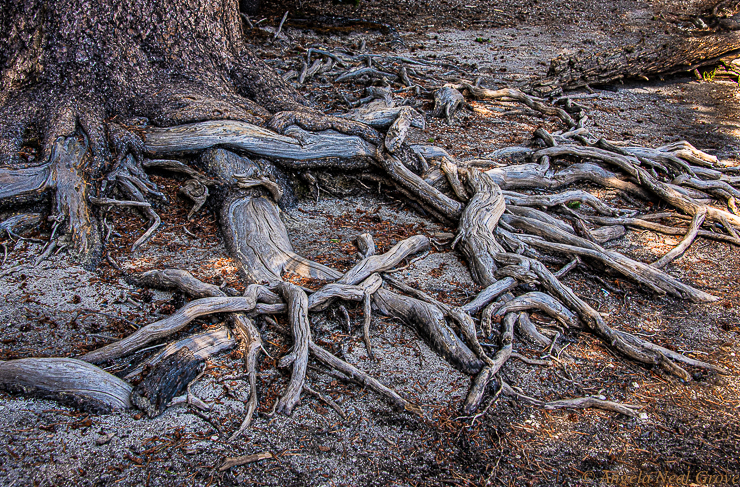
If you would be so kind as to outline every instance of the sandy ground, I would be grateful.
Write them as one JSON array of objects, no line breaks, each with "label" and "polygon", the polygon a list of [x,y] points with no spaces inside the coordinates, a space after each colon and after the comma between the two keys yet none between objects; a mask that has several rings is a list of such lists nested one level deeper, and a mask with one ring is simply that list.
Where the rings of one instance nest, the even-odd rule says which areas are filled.
[{"label": "sandy ground", "polygon": [[[209,360],[206,374],[192,390],[213,409],[199,414],[178,405],[153,420],[142,418],[134,411],[105,415],[82,414],[53,402],[0,393],[0,485],[512,485],[650,485],[738,485],[731,476],[740,474],[740,384],[737,356],[740,352],[740,261],[736,248],[700,239],[686,255],[667,268],[672,275],[723,298],[712,305],[694,305],[650,294],[624,281],[601,281],[598,272],[571,274],[565,281],[600,311],[609,314],[609,323],[731,370],[730,377],[696,372],[693,382],[685,383],[617,357],[589,335],[567,337],[572,362],[545,368],[510,360],[503,377],[537,398],[555,399],[593,394],[644,407],[642,417],[633,419],[603,411],[547,411],[503,398],[481,418],[460,418],[460,407],[470,383],[401,324],[375,316],[371,342],[380,361],[369,361],[361,337],[362,308],[350,308],[351,331],[331,311],[312,318],[316,339],[423,406],[423,419],[394,410],[375,394],[343,381],[312,362],[308,383],[339,401],[348,419],[307,395],[291,417],[269,415],[271,405],[289,378],[274,365],[291,344],[266,328],[264,336],[266,353],[260,364],[260,412],[243,438],[231,444],[225,441],[241,422],[249,392],[237,351]],[[405,45],[391,44],[387,35],[373,30],[336,35],[289,27],[283,44],[257,44],[277,67],[299,63],[295,45],[353,46],[365,38],[368,50],[447,59],[476,67],[489,87],[524,83],[545,72],[548,60],[558,55],[632,42],[649,29],[655,14],[693,8],[689,2],[541,3],[535,1],[466,6],[457,2],[403,3],[396,14],[370,1],[345,14],[394,24]],[[0,356],[1,360],[29,356],[74,356],[132,332],[130,323],[150,323],[183,303],[181,296],[135,288],[106,263],[93,272],[77,267],[63,252],[34,267],[42,243],[5,240],[9,257],[0,270]],[[648,83],[619,85],[573,95],[588,110],[592,131],[605,137],[653,147],[682,138],[724,159],[736,159],[740,150],[739,85],[729,82],[700,83],[686,76]],[[451,231],[412,211],[395,195],[356,186],[353,195],[341,199],[323,194],[319,202],[307,197],[283,216],[298,253],[346,270],[355,260],[352,237],[366,230],[374,234],[382,250],[412,234]],[[213,214],[206,210],[191,222],[186,222],[187,204],[176,196],[178,180],[157,177],[174,202],[163,214],[163,226],[151,242],[133,254],[127,250],[144,224],[128,211],[112,215],[116,230],[109,251],[127,271],[171,266],[187,269],[203,280],[240,288],[236,269],[219,239]],[[460,158],[483,157],[498,148],[529,143],[535,127],[554,123],[513,107],[481,104],[451,125],[429,118],[427,130],[413,132],[411,139],[443,146]],[[465,302],[478,290],[458,254],[441,247],[395,275],[449,302]],[[653,261],[678,241],[648,232],[632,232],[613,247],[643,261]],[[271,451],[275,458],[221,472],[216,469],[226,457]],[[330,111],[343,108],[319,80],[303,90]],[[110,365],[111,372],[120,372],[152,350]],[[219,324],[216,317],[194,322],[188,333]],[[538,348],[517,343],[518,352],[536,357]],[[637,481],[616,476],[638,474]],[[323,14],[350,8],[335,6]]]}]

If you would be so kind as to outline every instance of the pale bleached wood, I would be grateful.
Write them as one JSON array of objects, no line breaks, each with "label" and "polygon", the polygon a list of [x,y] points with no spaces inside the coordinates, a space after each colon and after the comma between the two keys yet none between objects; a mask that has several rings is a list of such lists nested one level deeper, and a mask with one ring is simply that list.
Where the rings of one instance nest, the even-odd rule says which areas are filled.
[{"label": "pale bleached wood", "polygon": [[257,361],[260,350],[262,350],[262,342],[260,332],[251,320],[242,314],[232,314],[231,319],[236,331],[240,337],[244,364],[247,372],[250,388],[250,393],[247,405],[247,411],[240,426],[234,434],[229,438],[229,442],[235,441],[241,434],[249,428],[258,404],[256,381],[257,383]]},{"label": "pale bleached wood", "polygon": [[503,248],[494,235],[494,230],[498,224],[499,219],[505,210],[505,200],[497,184],[486,174],[472,168],[467,171],[467,184],[471,187],[473,194],[466,206],[459,221],[458,231],[453,246],[458,245],[467,261],[474,280],[483,287],[493,285],[497,280],[494,274],[497,268],[492,256],[497,253],[502,252]]},{"label": "pale bleached wood", "polygon": [[355,284],[361,282],[374,273],[383,272],[391,269],[397,265],[409,256],[429,248],[430,244],[428,237],[421,235],[417,235],[401,241],[394,245],[388,252],[378,255],[373,255],[362,260],[346,273],[337,281],[340,284]]},{"label": "pale bleached wood", "polygon": [[658,269],[662,268],[666,265],[682,255],[690,246],[698,235],[701,226],[706,216],[706,210],[700,209],[694,216],[686,234],[679,244],[651,265]]},{"label": "pale bleached wood", "polygon": [[455,334],[447,324],[444,312],[434,305],[412,298],[398,295],[380,288],[372,298],[381,313],[397,318],[417,332],[419,336],[429,344],[430,348],[442,356],[456,368],[465,373],[473,375],[479,372],[484,364]]},{"label": "pale bleached wood", "polygon": [[509,313],[536,309],[549,315],[567,327],[578,327],[578,317],[560,302],[548,294],[535,291],[518,296],[501,306],[493,315],[502,317]]},{"label": "pale bleached wood", "polygon": [[[399,106],[401,107],[388,107],[373,109],[358,108],[342,114],[337,115],[341,117],[364,123],[378,129],[385,129],[391,126],[398,118],[399,114],[410,107]],[[425,129],[425,122],[423,116],[414,110],[414,113],[410,120],[410,126],[421,129]]]},{"label": "pale bleached wood", "polygon": [[333,131],[314,133],[308,132],[297,127],[291,127],[283,135],[249,123],[229,120],[202,122],[165,128],[149,127],[145,133],[146,149],[149,154],[159,157],[178,153],[199,151],[216,146],[227,147],[266,157],[301,160],[319,159],[333,157],[339,158],[372,157],[376,151],[375,146],[359,137],[343,135]]},{"label": "pale bleached wood", "polygon": [[156,340],[163,338],[179,331],[197,317],[217,313],[248,311],[254,309],[256,302],[256,296],[246,296],[242,297],[218,297],[197,299],[189,303],[170,316],[146,326],[123,339],[86,354],[79,358],[87,362],[97,363],[116,358],[129,354]]},{"label": "pale bleached wood", "polygon": [[292,365],[292,372],[290,381],[286,389],[276,405],[276,411],[289,415],[300,401],[300,396],[305,380],[308,358],[308,349],[311,338],[311,333],[308,321],[308,299],[304,291],[294,284],[283,282],[278,286],[278,290],[286,301],[288,306],[288,318],[291,325],[291,332],[293,340],[292,352],[280,359],[279,367],[285,367]]},{"label": "pale bleached wood", "polygon": [[667,293],[677,297],[690,300],[694,302],[712,302],[718,299],[710,294],[687,285],[667,274],[649,265],[631,259],[617,252],[606,249],[595,243],[566,232],[562,231],[555,227],[532,219],[510,215],[503,215],[506,222],[529,233],[540,236],[541,238],[519,234],[518,238],[526,243],[539,249],[592,258],[601,262],[628,277],[660,293]]},{"label": "pale bleached wood", "polygon": [[133,387],[128,383],[89,363],[80,360],[67,358],[26,358],[0,362],[0,386],[8,391],[54,399],[70,405],[95,412],[106,413],[120,409],[127,409],[132,407],[129,397]]},{"label": "pale bleached wood", "polygon": [[240,272],[248,282],[273,285],[281,282],[284,272],[291,272],[307,278],[332,281],[340,278],[342,274],[328,267],[305,258],[294,252],[284,225],[279,217],[279,210],[274,201],[262,196],[249,196],[237,192],[229,196],[223,203],[220,218],[227,246],[237,261]]}]

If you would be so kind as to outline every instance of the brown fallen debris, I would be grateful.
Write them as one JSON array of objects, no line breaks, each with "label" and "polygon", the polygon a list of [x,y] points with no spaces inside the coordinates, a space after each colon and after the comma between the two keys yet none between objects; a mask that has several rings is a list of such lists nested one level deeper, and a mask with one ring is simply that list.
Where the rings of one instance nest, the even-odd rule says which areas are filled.
[{"label": "brown fallen debris", "polygon": [[222,472],[229,469],[234,467],[248,464],[270,459],[277,459],[271,452],[262,452],[260,453],[253,454],[236,457],[227,457],[222,465],[218,467],[218,471]]}]

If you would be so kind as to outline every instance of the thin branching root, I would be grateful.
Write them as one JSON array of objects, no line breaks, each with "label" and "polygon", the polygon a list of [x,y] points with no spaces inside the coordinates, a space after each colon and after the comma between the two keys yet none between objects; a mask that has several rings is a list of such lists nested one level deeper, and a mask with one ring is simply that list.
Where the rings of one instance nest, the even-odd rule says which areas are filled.
[{"label": "thin branching root", "polygon": [[[554,134],[538,128],[531,147],[511,149],[518,164],[489,160],[462,161],[434,146],[410,146],[405,139],[410,130],[424,128],[424,117],[416,108],[395,105],[391,89],[370,86],[364,105],[340,116],[324,116],[295,102],[300,97],[276,80],[277,101],[246,100],[232,107],[251,107],[250,117],[196,118],[192,107],[162,119],[193,123],[107,125],[108,161],[100,175],[90,169],[96,155],[90,135],[82,131],[54,140],[47,160],[38,165],[0,166],[0,199],[16,199],[54,191],[49,249],[64,243],[86,262],[99,260],[105,242],[98,222],[107,222],[111,207],[139,212],[145,221],[133,248],[143,250],[162,222],[157,212],[169,203],[147,174],[153,170],[184,174],[188,179],[179,192],[193,204],[190,219],[207,204],[217,213],[224,240],[247,289],[241,296],[178,269],[155,270],[127,276],[136,285],[178,291],[191,300],[173,314],[145,325],[126,337],[73,359],[26,359],[0,362],[0,385],[9,390],[57,398],[96,411],[136,407],[153,417],[178,401],[205,406],[188,389],[209,356],[238,347],[250,393],[241,424],[233,426],[227,437],[233,442],[246,433],[260,406],[258,371],[265,327],[283,335],[291,347],[275,360],[291,378],[267,411],[290,415],[308,392],[344,415],[339,405],[305,381],[312,361],[384,398],[391,406],[414,415],[427,415],[426,409],[322,346],[311,330],[311,315],[350,302],[363,314],[362,336],[370,359],[383,361],[383,354],[373,347],[372,316],[383,315],[400,321],[453,367],[471,377],[471,388],[462,408],[464,415],[482,415],[501,394],[544,408],[599,408],[634,417],[640,407],[620,404],[598,396],[542,401],[506,382],[508,361],[516,359],[537,367],[570,360],[560,337],[591,333],[619,356],[688,381],[694,368],[724,374],[723,368],[691,358],[618,329],[564,282],[569,272],[590,267],[619,276],[645,291],[695,303],[711,303],[718,298],[663,271],[701,237],[739,244],[740,217],[735,213],[740,184],[736,169],[684,142],[651,149],[603,139],[588,130],[585,109],[567,100],[556,105],[513,88],[490,90],[466,80],[433,87],[434,115],[455,124],[455,112],[467,106],[466,97],[481,103],[516,103],[563,126]],[[424,235],[413,235],[380,254],[369,232],[357,236],[358,260],[346,273],[303,257],[294,249],[279,210],[293,190],[280,171],[306,172],[334,167],[365,180],[395,188],[425,214],[456,226],[456,233],[435,241]],[[449,245],[464,257],[481,292],[462,307],[447,304],[403,282],[393,270],[441,245]],[[417,72],[431,65],[403,58],[363,57],[313,49],[299,82],[322,73],[342,83],[377,77],[418,88]],[[648,229],[682,238],[676,247],[653,262],[642,262],[605,246],[633,229]],[[94,365],[113,361],[165,340],[171,343],[118,379]],[[186,337],[178,336],[196,318],[212,314],[226,315],[229,326]],[[0,222],[0,230],[15,240],[25,227],[37,224],[41,216],[28,214]],[[574,184],[618,191],[633,204],[628,209],[606,202],[587,190],[569,188]],[[516,351],[523,340],[541,347],[544,355],[533,359]],[[652,214],[641,211],[648,200],[670,210]],[[295,276],[322,284],[311,292]],[[549,328],[531,318],[535,314],[552,319]],[[389,73],[392,62],[406,66],[397,75]],[[283,327],[270,316],[284,314]],[[375,66],[357,66],[369,58]],[[175,110],[169,101],[161,110]]]}]

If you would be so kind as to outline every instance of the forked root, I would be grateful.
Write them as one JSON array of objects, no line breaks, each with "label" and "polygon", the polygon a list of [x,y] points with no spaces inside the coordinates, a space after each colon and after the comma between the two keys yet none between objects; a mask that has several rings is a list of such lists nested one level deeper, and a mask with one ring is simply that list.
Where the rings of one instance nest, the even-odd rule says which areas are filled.
[{"label": "forked root", "polygon": [[293,366],[290,382],[286,390],[277,402],[276,411],[289,415],[300,400],[300,395],[304,384],[308,359],[308,347],[311,340],[311,334],[308,321],[308,299],[304,291],[292,284],[284,282],[278,286],[278,290],[286,301],[288,306],[288,318],[291,324],[291,330],[293,341],[293,348],[291,353],[283,357],[279,363],[279,367]]}]

